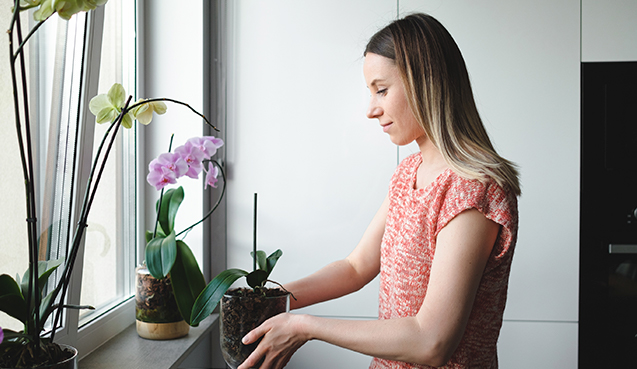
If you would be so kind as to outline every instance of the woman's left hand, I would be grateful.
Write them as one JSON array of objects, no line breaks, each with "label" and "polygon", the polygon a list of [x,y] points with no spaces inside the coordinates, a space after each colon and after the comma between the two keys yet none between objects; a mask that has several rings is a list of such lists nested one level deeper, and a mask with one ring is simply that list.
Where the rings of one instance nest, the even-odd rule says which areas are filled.
[{"label": "woman's left hand", "polygon": [[[303,315],[283,313],[269,319],[261,325],[247,334],[242,340],[243,344],[250,344],[256,342],[259,338],[263,336],[263,338],[256,349],[237,369],[261,368],[262,369],[276,369],[283,368],[288,362],[293,354],[306,342],[310,339],[302,327]],[[259,366],[261,359],[264,362]]]}]

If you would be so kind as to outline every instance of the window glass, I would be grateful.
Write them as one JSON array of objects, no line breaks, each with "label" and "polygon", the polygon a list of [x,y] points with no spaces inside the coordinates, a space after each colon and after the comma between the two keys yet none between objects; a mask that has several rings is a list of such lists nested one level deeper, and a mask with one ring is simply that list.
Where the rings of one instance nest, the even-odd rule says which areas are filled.
[{"label": "window glass", "polygon": [[[108,125],[97,125],[92,140],[76,139],[76,133],[82,134],[82,128],[78,123],[79,85],[81,77],[82,50],[85,13],[80,13],[67,22],[56,16],[51,17],[29,42],[27,53],[27,68],[29,76],[29,92],[36,175],[36,195],[38,202],[38,224],[41,232],[40,259],[53,258],[64,255],[65,250],[57,247],[68,243],[71,212],[84,195],[72,192],[77,183],[86,183],[86,178],[73,177],[76,154],[92,148],[96,150]],[[135,129],[121,130],[116,144],[110,156],[92,208],[85,237],[84,269],[78,261],[75,272],[83,270],[81,298],[69,296],[71,304],[88,304],[97,307],[96,311],[81,310],[82,323],[86,323],[132,295],[132,276],[135,263],[136,218],[135,179]],[[23,275],[28,265],[25,190],[15,128],[11,82],[8,55],[0,56],[0,115],[11,119],[0,119],[0,138],[3,179],[0,183],[0,191],[3,195],[0,228],[3,239],[0,243],[0,274]],[[98,92],[106,92],[114,82],[121,83],[129,94],[135,95],[135,38],[135,4],[133,0],[110,0],[106,3]],[[22,324],[0,311],[0,327],[21,331]],[[22,16],[23,30],[32,27],[32,12],[24,12]],[[9,25],[12,13],[8,11],[0,11],[0,24]],[[13,0],[0,0],[0,9],[11,9]],[[8,51],[8,36],[0,37],[0,49]],[[89,121],[80,124],[94,124],[94,118],[91,114]],[[74,148],[77,142],[85,147]]]},{"label": "window glass", "polygon": [[[80,314],[83,323],[132,295],[132,278],[135,260],[136,223],[135,218],[135,128],[120,130],[114,151],[109,158],[89,217],[85,243],[84,269],[82,278],[81,305],[93,305],[97,310],[82,310]],[[98,91],[105,94],[114,83],[121,83],[129,95],[134,95],[134,38],[134,17],[125,14],[134,14],[134,2],[123,0],[109,0],[105,8],[104,26]],[[95,153],[109,124],[95,126],[94,142],[93,146]]]}]

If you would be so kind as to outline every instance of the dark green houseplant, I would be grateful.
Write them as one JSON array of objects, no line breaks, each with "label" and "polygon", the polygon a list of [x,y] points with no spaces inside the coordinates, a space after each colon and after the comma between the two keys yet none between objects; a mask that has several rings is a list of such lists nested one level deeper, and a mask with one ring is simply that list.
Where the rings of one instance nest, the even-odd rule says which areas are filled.
[{"label": "dark green houseplant", "polygon": [[[166,109],[164,101],[187,105],[178,101],[163,98],[142,100],[131,104],[131,97],[127,97],[121,85],[115,84],[107,94],[99,95],[92,100],[89,108],[95,114],[97,123],[111,123],[94,155],[77,222],[67,242],[62,248],[68,250],[66,257],[55,260],[39,260],[39,229],[34,179],[36,175],[35,159],[32,134],[35,125],[29,118],[28,80],[27,67],[24,55],[25,45],[49,17],[56,13],[67,20],[78,12],[88,11],[104,4],[107,0],[16,0],[13,9],[13,16],[7,33],[9,37],[9,52],[15,114],[15,122],[26,195],[27,225],[29,263],[25,273],[15,277],[4,274],[0,275],[0,310],[23,323],[23,329],[18,332],[6,329],[2,330],[3,339],[0,345],[0,368],[33,368],[53,364],[75,354],[55,343],[55,334],[62,324],[62,313],[64,309],[90,308],[69,305],[66,299],[72,272],[81,246],[92,204],[108,158],[120,128],[131,128],[135,120],[147,125],[151,121],[153,113],[162,114]],[[34,14],[37,22],[23,38],[20,12],[37,8]],[[54,271],[59,274],[59,278],[50,278]],[[46,322],[51,324],[51,329],[45,330]],[[205,117],[193,110],[209,124]]]}]

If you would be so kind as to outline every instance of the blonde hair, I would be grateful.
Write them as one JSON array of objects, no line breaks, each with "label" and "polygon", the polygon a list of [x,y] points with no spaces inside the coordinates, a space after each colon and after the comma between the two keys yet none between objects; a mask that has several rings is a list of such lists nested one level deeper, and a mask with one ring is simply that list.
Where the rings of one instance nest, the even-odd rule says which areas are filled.
[{"label": "blonde hair", "polygon": [[483,181],[490,177],[503,187],[507,187],[519,196],[521,192],[516,166],[511,162],[498,155],[491,142],[480,117],[475,103],[466,66],[460,50],[450,34],[439,21],[426,14],[416,13],[393,22],[375,34],[368,43],[364,54],[371,53],[383,56],[393,60],[400,73],[411,110],[429,138],[455,172],[463,177]]}]

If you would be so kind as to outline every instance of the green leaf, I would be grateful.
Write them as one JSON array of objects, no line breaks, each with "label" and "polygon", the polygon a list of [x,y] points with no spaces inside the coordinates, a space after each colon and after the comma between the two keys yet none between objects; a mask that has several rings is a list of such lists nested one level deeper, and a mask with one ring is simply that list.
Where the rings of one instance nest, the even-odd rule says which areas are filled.
[{"label": "green leaf", "polygon": [[206,285],[204,277],[191,250],[183,241],[179,240],[177,243],[177,257],[170,274],[174,295],[180,312],[183,318],[188,322],[190,321],[190,316],[195,301]]},{"label": "green leaf", "polygon": [[13,278],[6,274],[2,274],[0,277],[0,310],[17,319],[24,323],[27,321],[28,316],[27,305],[18,285]]},{"label": "green leaf", "polygon": [[16,332],[12,330],[8,329],[4,328],[6,329],[2,329],[2,330],[4,334],[4,338],[5,342],[11,339],[18,338],[24,338],[28,339],[33,338],[29,335],[21,332]]},{"label": "green leaf", "polygon": [[[153,231],[149,230],[147,230],[145,235],[146,241],[147,243],[151,241],[153,238]],[[165,238],[166,236],[162,230],[161,227],[158,227],[156,237],[160,237]]]},{"label": "green leaf", "polygon": [[[257,253],[257,261],[258,269],[265,270],[267,270],[266,254],[263,250],[258,250]],[[254,252],[252,251],[251,250],[250,254],[253,259],[254,259]]]},{"label": "green leaf", "polygon": [[161,207],[160,212],[158,217],[160,225],[164,233],[168,234],[174,230],[174,224],[176,216],[178,210],[180,205],[184,198],[184,191],[182,186],[175,189],[171,189],[165,192],[162,198]]},{"label": "green leaf", "polygon": [[[48,281],[48,279],[52,273],[56,269],[64,262],[65,258],[63,257],[57,259],[45,261],[38,261],[38,281],[40,293],[42,292]],[[22,282],[20,285],[23,296],[28,295],[28,287],[30,272],[30,268],[28,268],[22,278]]]},{"label": "green leaf", "polygon": [[267,271],[260,269],[258,269],[248,274],[246,278],[248,285],[254,289],[258,287],[262,287],[264,286],[267,279],[268,275]]},{"label": "green leaf", "polygon": [[175,262],[177,251],[175,236],[175,232],[173,230],[168,236],[164,237],[159,236],[151,240],[146,247],[146,262],[151,275],[157,279],[162,279],[166,277],[171,270]]},{"label": "green leaf", "polygon": [[192,326],[196,326],[212,313],[223,296],[230,286],[238,279],[247,275],[246,271],[238,269],[229,269],[220,273],[208,284],[197,298],[192,309],[191,318],[188,323]]},{"label": "green leaf", "polygon": [[147,230],[145,234],[146,243],[150,242],[152,240],[153,236],[153,231]]},{"label": "green leaf", "polygon": [[282,255],[282,250],[278,249],[269,256],[268,255],[267,262],[267,266],[266,270],[269,276],[274,268],[278,260]]},{"label": "green leaf", "polygon": [[41,321],[46,321],[51,313],[54,311],[53,302],[57,294],[57,290],[53,290],[55,291],[50,292],[47,296],[42,299],[40,306],[40,317]]}]

